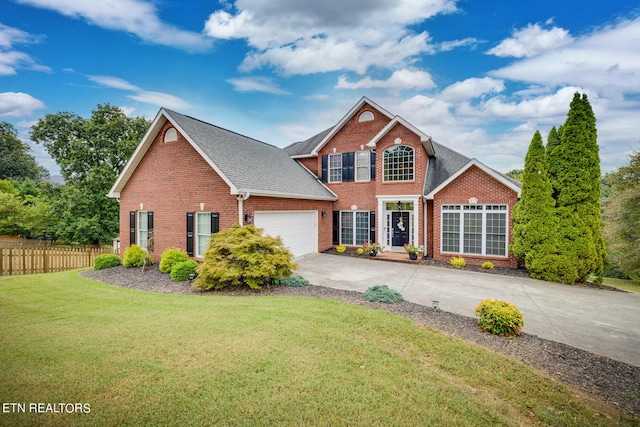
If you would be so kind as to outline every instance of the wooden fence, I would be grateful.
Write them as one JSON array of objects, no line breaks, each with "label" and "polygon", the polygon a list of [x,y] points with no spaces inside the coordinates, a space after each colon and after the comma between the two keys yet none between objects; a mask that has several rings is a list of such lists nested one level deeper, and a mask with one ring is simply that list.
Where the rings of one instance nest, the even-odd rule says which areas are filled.
[{"label": "wooden fence", "polygon": [[11,275],[18,275],[42,273],[56,272],[93,266],[94,261],[96,256],[108,253],[113,253],[113,249],[109,247],[97,248],[99,247],[45,247],[41,248],[0,248],[0,276]]}]

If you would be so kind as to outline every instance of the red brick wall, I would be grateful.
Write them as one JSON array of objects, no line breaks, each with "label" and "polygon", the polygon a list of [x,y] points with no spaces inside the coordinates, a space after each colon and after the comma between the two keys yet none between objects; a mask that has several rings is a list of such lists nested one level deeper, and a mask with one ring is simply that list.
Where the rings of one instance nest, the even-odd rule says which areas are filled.
[{"label": "red brick wall", "polygon": [[155,260],[159,260],[163,250],[170,247],[175,247],[186,250],[186,212],[200,211],[200,203],[204,203],[204,211],[220,212],[220,228],[227,228],[237,221],[237,204],[236,197],[230,194],[229,187],[179,133],[177,141],[165,143],[163,137],[165,131],[171,124],[167,122],[149,148],[147,152],[120,194],[120,220],[121,256],[129,244],[129,211],[140,211],[140,203],[144,204],[143,210],[154,212],[154,251],[149,253]]},{"label": "red brick wall", "polygon": [[[447,261],[452,257],[450,253],[442,254],[440,250],[441,246],[441,205],[446,204],[458,204],[462,205],[469,204],[469,198],[474,197],[478,199],[477,204],[507,204],[508,245],[512,243],[511,214],[514,205],[517,201],[517,193],[507,187],[477,167],[472,165],[468,170],[435,195],[433,203],[433,217],[432,221],[434,226],[433,240],[433,256],[435,260]],[[479,265],[486,261],[491,261],[495,266],[517,268],[517,260],[511,255],[504,257],[473,255],[463,255],[468,264]]]}]

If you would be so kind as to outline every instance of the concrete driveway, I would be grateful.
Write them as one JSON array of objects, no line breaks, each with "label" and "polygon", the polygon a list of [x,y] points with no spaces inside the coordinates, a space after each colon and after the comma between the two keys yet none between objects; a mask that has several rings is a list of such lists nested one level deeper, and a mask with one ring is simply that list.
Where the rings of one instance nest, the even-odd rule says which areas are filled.
[{"label": "concrete driveway", "polygon": [[420,265],[323,254],[311,254],[295,259],[299,266],[298,273],[315,285],[362,292],[371,286],[385,284],[401,293],[407,301],[429,306],[437,299],[442,310],[473,317],[475,308],[481,299],[490,298],[504,300],[516,305],[524,314],[524,326],[523,331],[550,340],[560,342],[633,365],[640,366],[640,294],[617,292],[551,283],[538,280]]}]

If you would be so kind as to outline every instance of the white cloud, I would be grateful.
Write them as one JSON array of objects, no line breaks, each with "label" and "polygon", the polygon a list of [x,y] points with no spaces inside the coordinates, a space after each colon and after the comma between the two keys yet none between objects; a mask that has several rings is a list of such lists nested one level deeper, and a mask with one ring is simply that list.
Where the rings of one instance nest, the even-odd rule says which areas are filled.
[{"label": "white cloud", "polygon": [[18,118],[31,116],[34,110],[44,109],[46,107],[44,103],[28,94],[20,92],[7,92],[3,93],[0,93],[0,117],[5,117]]},{"label": "white cloud", "polygon": [[74,0],[16,0],[17,2],[35,7],[48,9],[73,18],[82,18],[94,25],[111,30],[124,31],[135,35],[146,42],[191,50],[201,50],[210,47],[212,42],[198,33],[182,30],[174,26],[161,21],[157,13],[155,2],[140,0],[122,0],[100,1]]},{"label": "white cloud", "polygon": [[602,28],[574,40],[569,45],[544,53],[532,58],[524,59],[508,66],[490,73],[495,77],[554,87],[555,86],[570,85],[581,86],[614,98],[622,99],[624,94],[636,94],[640,93],[640,26],[640,17],[633,20],[621,21],[615,25]]},{"label": "white cloud", "polygon": [[289,92],[283,90],[276,85],[271,78],[265,77],[247,77],[243,78],[232,78],[227,80],[227,82],[231,83],[236,91],[241,92],[261,92],[274,94],[278,95],[289,94]]},{"label": "white cloud", "polygon": [[449,41],[440,43],[438,47],[438,51],[445,52],[450,51],[456,48],[461,47],[471,46],[473,48],[478,44],[482,42],[475,38],[463,38],[465,39]]},{"label": "white cloud", "polygon": [[284,74],[302,74],[346,70],[362,74],[371,66],[393,69],[414,62],[416,55],[435,52],[434,47],[429,44],[428,33],[415,34],[410,27],[438,14],[455,12],[455,0],[399,0],[392,2],[381,0],[355,0],[347,2],[302,2],[294,0],[237,0],[235,4],[235,12],[229,13],[230,7],[216,11],[211,14],[205,25],[205,34],[218,39],[245,39],[253,50],[245,58],[240,69],[247,71],[266,66],[274,67]]},{"label": "white cloud", "polygon": [[39,71],[49,72],[51,68],[37,64],[28,54],[13,49],[15,44],[25,44],[38,42],[38,38],[31,35],[21,30],[1,24],[0,25],[0,75],[15,75],[18,68],[24,68]]},{"label": "white cloud", "polygon": [[345,76],[340,76],[335,88],[340,89],[351,89],[355,90],[375,88],[380,88],[387,89],[392,92],[397,92],[403,90],[409,90],[413,89],[418,90],[435,88],[435,84],[430,74],[427,72],[419,70],[404,69],[395,71],[387,80],[376,80],[366,77],[356,82],[349,82]]},{"label": "white cloud", "polygon": [[466,80],[452,84],[443,90],[437,98],[450,103],[458,103],[467,101],[481,96],[487,94],[493,94],[502,92],[506,89],[503,81],[486,77],[484,78],[470,78]]},{"label": "white cloud", "polygon": [[172,109],[181,110],[189,108],[190,104],[186,101],[176,96],[160,92],[151,91],[145,90],[132,84],[125,80],[118,77],[108,76],[93,75],[87,77],[92,81],[107,87],[135,93],[127,96],[131,99],[159,107],[164,107]]},{"label": "white cloud", "polygon": [[513,32],[513,37],[505,39],[497,46],[489,50],[487,53],[501,57],[515,57],[520,58],[525,57],[529,57],[561,47],[572,42],[572,38],[567,30],[561,28],[555,27],[548,30],[541,28],[539,24],[530,24],[526,27]]}]

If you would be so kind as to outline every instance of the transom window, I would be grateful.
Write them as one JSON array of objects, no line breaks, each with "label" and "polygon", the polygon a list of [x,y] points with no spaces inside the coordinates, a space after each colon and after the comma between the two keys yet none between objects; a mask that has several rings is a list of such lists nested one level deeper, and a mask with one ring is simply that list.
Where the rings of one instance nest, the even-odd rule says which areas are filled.
[{"label": "transom window", "polygon": [[329,154],[329,182],[342,182],[342,154]]},{"label": "transom window", "polygon": [[400,145],[386,149],[383,154],[383,180],[388,182],[399,181],[412,181],[414,178],[414,149],[408,146]]},{"label": "transom window", "polygon": [[441,234],[441,248],[442,252],[466,254],[507,256],[507,205],[442,205]]}]

